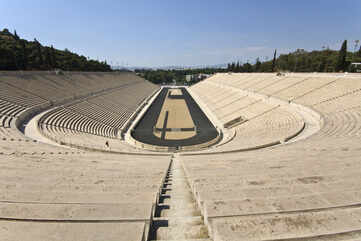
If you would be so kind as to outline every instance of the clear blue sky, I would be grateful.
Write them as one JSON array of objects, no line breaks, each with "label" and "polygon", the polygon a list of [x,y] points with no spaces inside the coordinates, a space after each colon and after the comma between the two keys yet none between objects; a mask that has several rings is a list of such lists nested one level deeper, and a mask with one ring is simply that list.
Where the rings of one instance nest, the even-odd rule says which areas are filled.
[{"label": "clear blue sky", "polygon": [[225,63],[236,60],[245,61],[267,56],[271,58],[274,48],[278,49],[281,54],[300,48],[308,50],[319,49],[326,45],[334,49],[339,49],[342,41],[347,38],[350,42],[349,49],[353,49],[353,41],[361,38],[361,0],[259,0],[253,1],[231,0],[166,0],[162,1],[152,0],[53,0],[0,0],[0,28],[16,29],[20,37],[28,39],[36,38],[44,45],[53,45],[57,48],[70,50],[95,59],[106,60],[110,63],[128,64],[134,66],[203,65]]}]

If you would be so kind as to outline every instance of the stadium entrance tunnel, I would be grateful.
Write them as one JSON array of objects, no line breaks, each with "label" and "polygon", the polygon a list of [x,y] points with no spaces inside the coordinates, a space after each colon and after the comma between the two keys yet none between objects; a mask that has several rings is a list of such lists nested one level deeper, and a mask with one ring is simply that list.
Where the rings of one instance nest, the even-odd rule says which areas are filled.
[{"label": "stadium entrance tunnel", "polygon": [[217,130],[199,106],[185,88],[174,88],[164,87],[157,97],[131,132],[132,137],[136,140],[146,145],[165,147],[180,149],[183,147],[197,146],[204,147],[216,143],[220,136]]}]

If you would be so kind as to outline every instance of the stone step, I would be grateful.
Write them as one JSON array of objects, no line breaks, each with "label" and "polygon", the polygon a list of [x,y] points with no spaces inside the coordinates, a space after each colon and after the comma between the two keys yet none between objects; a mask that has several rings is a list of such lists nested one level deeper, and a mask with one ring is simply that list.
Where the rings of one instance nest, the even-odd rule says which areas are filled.
[{"label": "stone step", "polygon": [[167,185],[167,188],[176,189],[180,188],[181,189],[190,189],[190,187],[186,184],[188,183],[172,183],[169,185]]},{"label": "stone step", "polygon": [[169,183],[173,183],[171,184],[175,186],[179,185],[183,186],[184,185],[188,187],[189,187],[188,183],[185,181],[175,180]]},{"label": "stone step", "polygon": [[175,169],[177,170],[173,170],[171,174],[175,175],[184,176],[184,174],[185,174],[183,170],[179,169]]},{"label": "stone step", "polygon": [[182,175],[177,175],[176,177],[173,173],[172,177],[169,177],[168,180],[170,180],[174,182],[180,181],[185,182],[187,182],[187,178]]},{"label": "stone step", "polygon": [[161,204],[174,205],[174,204],[179,205],[195,204],[195,200],[193,199],[189,199],[185,200],[184,198],[177,198],[171,197],[173,198],[165,198]]},{"label": "stone step", "polygon": [[174,194],[170,195],[163,195],[167,198],[165,199],[170,199],[165,201],[168,202],[170,202],[172,200],[178,201],[179,200],[183,200],[187,202],[191,203],[195,202],[195,200],[193,196],[194,195],[179,195]]},{"label": "stone step", "polygon": [[[167,240],[162,240],[165,241],[213,241],[210,239],[175,239],[169,240],[169,239]],[[155,241],[157,240],[153,240],[151,241]],[[354,241],[359,241],[357,240],[356,240]]]},{"label": "stone step", "polygon": [[188,226],[189,225],[182,226],[179,225],[175,227],[162,227],[158,228],[157,233],[157,239],[160,240],[179,240],[186,239],[184,240],[191,239],[205,239],[209,238],[208,233],[206,226],[202,225],[200,225]]},{"label": "stone step", "polygon": [[202,213],[198,210],[194,209],[162,209],[160,215],[162,217],[177,217],[194,216],[200,216],[201,214]]},{"label": "stone step", "polygon": [[170,183],[165,183],[165,185],[172,186],[186,187],[190,187],[189,186],[187,182],[168,182]]},{"label": "stone step", "polygon": [[169,197],[169,195],[171,199],[182,199],[193,200],[193,196],[194,197],[192,193],[188,190],[185,190],[181,191],[183,190],[174,191],[172,190],[171,192],[169,191],[166,192],[166,194],[161,194],[164,196]]},{"label": "stone step", "polygon": [[169,228],[170,227],[188,225],[193,225],[191,226],[197,225],[201,225],[203,224],[203,220],[201,216],[195,216],[191,217],[172,217],[162,218],[164,217],[156,218],[152,219],[157,222],[158,221],[166,221]]},{"label": "stone step", "polygon": [[168,185],[165,187],[161,189],[173,190],[177,190],[188,189],[186,190],[190,191],[190,189],[187,185],[183,184],[177,184],[173,185]]},{"label": "stone step", "polygon": [[164,204],[162,203],[158,204],[158,207],[162,209],[168,209],[172,210],[179,209],[196,210],[197,210],[197,208],[196,203],[182,202],[172,202],[169,204]]},{"label": "stone step", "polygon": [[169,195],[174,196],[172,195],[177,196],[182,196],[180,195],[189,196],[193,196],[193,195],[189,189],[183,188],[171,188],[173,189],[169,189],[163,190],[163,193]]}]

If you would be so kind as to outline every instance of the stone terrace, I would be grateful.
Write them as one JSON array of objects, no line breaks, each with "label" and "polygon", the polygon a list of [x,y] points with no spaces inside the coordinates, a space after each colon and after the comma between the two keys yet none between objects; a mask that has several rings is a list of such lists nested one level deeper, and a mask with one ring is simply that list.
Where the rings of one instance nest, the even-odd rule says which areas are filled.
[{"label": "stone terrace", "polygon": [[[267,95],[293,103],[305,105],[316,110],[322,115],[322,125],[320,131],[304,140],[255,151],[216,154],[217,147],[212,155],[183,156],[177,157],[182,161],[194,193],[210,230],[211,237],[215,240],[332,240],[355,241],[361,239],[361,199],[360,178],[361,136],[360,93],[361,77],[356,75],[294,74],[278,77],[272,74],[218,74],[199,84],[211,86],[215,83]],[[245,142],[249,139],[246,133],[257,133],[265,128],[270,130],[271,127],[255,128],[249,132],[244,125]],[[264,131],[264,137],[276,135],[277,131]],[[267,121],[280,120],[277,116],[264,116]],[[222,151],[227,144],[218,148]],[[241,128],[245,123],[235,128]],[[277,126],[282,130],[284,126]],[[229,145],[235,145],[231,141]]]},{"label": "stone terrace", "polygon": [[[77,73],[30,73],[0,73],[0,240],[43,240],[60,241],[67,240],[147,240],[149,224],[153,227],[152,217],[156,208],[162,207],[158,220],[167,216],[170,226],[158,229],[158,238],[187,236],[184,230],[191,230],[190,234],[207,241],[258,240],[311,240],[355,241],[361,239],[361,146],[361,75],[329,74],[287,74],[279,77],[274,74],[217,74],[191,87],[190,92],[218,125],[229,134],[225,141],[208,150],[196,152],[176,153],[173,157],[137,150],[117,138],[117,129],[122,129],[145,98],[149,97],[158,88],[131,74]],[[116,151],[124,154],[93,152],[38,142],[24,136],[17,128],[25,116],[55,107],[63,106],[48,112],[48,123],[42,127],[47,136],[80,147],[85,146],[104,151]],[[170,202],[158,203],[158,196],[171,196]],[[317,125],[309,119],[308,113],[318,114]],[[109,150],[103,146],[107,140],[110,145]],[[270,144],[274,146],[249,151]],[[133,81],[138,84],[127,85]],[[138,93],[132,96],[128,92]]]},{"label": "stone terrace", "polygon": [[143,235],[147,234],[145,229],[150,220],[158,191],[169,164],[169,157],[155,157],[117,155],[105,154],[99,155],[87,153],[80,155],[66,155],[62,154],[46,155],[22,155],[2,156],[0,163],[0,184],[0,227],[2,240],[125,240],[142,240]]},{"label": "stone terrace", "polygon": [[[75,145],[87,145],[94,148],[104,149],[105,140],[111,144],[107,151],[129,151],[134,149],[119,140],[109,138],[112,129],[96,128],[96,123],[117,128],[125,122],[116,117],[114,122],[101,122],[100,117],[110,121],[110,116],[123,116],[118,113],[127,113],[126,119],[132,114],[141,101],[158,88],[132,74],[124,73],[67,73],[59,75],[49,72],[30,72],[18,73],[0,72],[0,114],[1,118],[0,133],[0,236],[3,241],[26,240],[80,240],[143,240],[147,237],[149,225],[159,189],[170,163],[170,156],[160,156],[132,155],[118,155],[98,153],[39,142],[24,136],[16,127],[22,128],[21,123],[28,115],[60,105],[65,105],[77,101],[72,107],[67,108],[83,118],[92,122],[83,130],[78,123],[77,128],[61,128],[57,126],[47,126],[55,135],[71,139]],[[122,97],[127,92],[138,92],[138,98],[133,98],[132,108],[122,109],[121,103],[129,105],[129,101],[123,98],[117,101],[116,97]],[[99,117],[95,114],[94,108],[99,108]],[[79,119],[70,117],[71,124]],[[109,105],[112,100],[117,109]],[[109,108],[102,107],[102,103]],[[129,89],[130,83],[133,89]]]}]

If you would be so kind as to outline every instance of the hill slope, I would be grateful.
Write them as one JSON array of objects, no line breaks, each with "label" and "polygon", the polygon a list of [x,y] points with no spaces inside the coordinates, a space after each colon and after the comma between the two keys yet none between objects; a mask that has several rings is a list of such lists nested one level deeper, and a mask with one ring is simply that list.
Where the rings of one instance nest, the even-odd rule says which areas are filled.
[{"label": "hill slope", "polygon": [[35,39],[32,41],[28,41],[19,37],[15,31],[13,35],[6,28],[2,31],[0,31],[0,70],[45,70],[60,69],[70,71],[111,71],[110,67],[107,63],[88,59],[84,56],[81,56],[66,49],[64,51],[56,49],[52,47],[43,46]]}]

